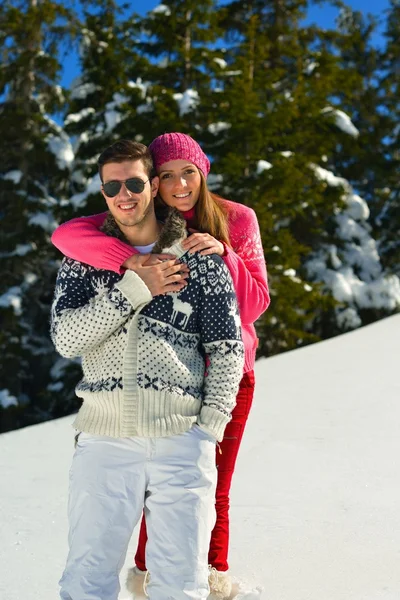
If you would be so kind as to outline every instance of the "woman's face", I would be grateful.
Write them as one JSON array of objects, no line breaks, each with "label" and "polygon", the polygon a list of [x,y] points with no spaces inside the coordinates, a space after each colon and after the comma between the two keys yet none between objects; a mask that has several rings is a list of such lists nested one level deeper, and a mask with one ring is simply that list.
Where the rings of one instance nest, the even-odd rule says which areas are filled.
[{"label": "woman's face", "polygon": [[168,205],[176,208],[182,212],[188,211],[194,207],[198,200],[201,186],[201,178],[199,170],[195,165],[186,160],[173,160],[162,164],[158,172],[159,180],[159,193],[164,202]]}]

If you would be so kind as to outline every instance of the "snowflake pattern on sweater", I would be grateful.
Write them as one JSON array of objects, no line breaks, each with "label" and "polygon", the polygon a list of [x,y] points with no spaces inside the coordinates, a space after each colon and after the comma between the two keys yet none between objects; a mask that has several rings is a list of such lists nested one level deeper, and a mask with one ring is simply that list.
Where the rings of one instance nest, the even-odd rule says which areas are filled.
[{"label": "snowflake pattern on sweater", "polygon": [[[70,259],[64,259],[58,276],[52,312],[51,335],[58,352],[65,357],[82,356],[83,378],[75,390],[84,401],[76,421],[80,429],[95,434],[123,436],[130,435],[171,435],[185,431],[196,421],[217,439],[222,439],[223,431],[230,418],[243,368],[244,354],[240,331],[240,320],[231,276],[220,257],[185,254],[180,259],[190,265],[189,284],[178,293],[171,293],[153,298],[142,280],[130,270],[122,276],[112,271],[101,270]],[[210,361],[205,378],[205,355]]]}]

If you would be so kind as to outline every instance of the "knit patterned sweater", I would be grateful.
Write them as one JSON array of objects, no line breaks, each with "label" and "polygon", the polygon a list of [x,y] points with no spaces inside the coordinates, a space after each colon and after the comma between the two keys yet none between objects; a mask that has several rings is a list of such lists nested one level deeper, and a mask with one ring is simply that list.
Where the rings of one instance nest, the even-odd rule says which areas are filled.
[{"label": "knit patterned sweater", "polygon": [[[232,248],[225,245],[225,253],[222,258],[232,277],[238,301],[242,326],[242,337],[245,349],[244,372],[250,371],[254,366],[257,338],[253,324],[269,306],[270,301],[264,253],[256,214],[252,209],[236,202],[223,200],[228,216],[229,234]],[[52,243],[65,255],[102,269],[108,269],[121,273],[123,263],[136,251],[119,240],[108,237],[99,230],[107,213],[102,213],[94,216],[76,218],[58,227],[53,234]],[[195,209],[182,213],[189,227],[194,227]]]},{"label": "knit patterned sweater", "polygon": [[51,317],[51,336],[57,350],[64,357],[82,357],[83,378],[76,388],[76,393],[84,401],[74,423],[76,429],[94,434],[122,437],[136,436],[151,437],[174,435],[188,430],[195,422],[220,441],[234,405],[243,367],[243,347],[238,309],[231,277],[221,258],[215,255],[203,257],[198,254],[187,254],[179,243],[167,250],[188,264],[190,271],[188,285],[180,292],[152,297],[146,285],[133,271],[127,271],[122,275],[109,270],[101,270],[68,258],[64,259],[58,275]]}]

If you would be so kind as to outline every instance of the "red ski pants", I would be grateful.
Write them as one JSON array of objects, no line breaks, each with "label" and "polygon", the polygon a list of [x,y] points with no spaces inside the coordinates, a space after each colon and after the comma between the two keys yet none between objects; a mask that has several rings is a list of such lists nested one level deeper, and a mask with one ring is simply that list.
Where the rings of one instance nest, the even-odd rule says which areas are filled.
[{"label": "red ski pants", "polygon": [[[210,565],[220,571],[228,571],[229,525],[229,495],[233,473],[247,418],[252,404],[255,384],[254,370],[244,374],[239,387],[236,406],[232,413],[232,418],[226,427],[223,440],[216,449],[216,460],[218,471],[216,494],[216,523],[211,536],[208,561]],[[135,563],[140,570],[146,570],[145,551],[147,536],[146,525],[144,515],[142,518],[137,551],[135,557]]]}]

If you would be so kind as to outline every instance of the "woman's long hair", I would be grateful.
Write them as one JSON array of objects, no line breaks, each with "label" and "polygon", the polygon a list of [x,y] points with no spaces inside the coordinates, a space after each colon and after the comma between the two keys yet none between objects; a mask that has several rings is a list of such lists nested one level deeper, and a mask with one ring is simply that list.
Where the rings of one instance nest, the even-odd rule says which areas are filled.
[{"label": "woman's long hair", "polygon": [[[197,230],[204,233],[208,233],[218,240],[225,243],[231,247],[231,244],[229,236],[228,217],[223,199],[209,191],[204,174],[199,170],[201,181],[199,197],[195,207],[195,221],[194,225]],[[164,201],[158,192],[156,199],[155,206],[157,216],[162,219],[164,211],[168,206]]]}]

